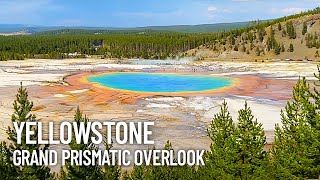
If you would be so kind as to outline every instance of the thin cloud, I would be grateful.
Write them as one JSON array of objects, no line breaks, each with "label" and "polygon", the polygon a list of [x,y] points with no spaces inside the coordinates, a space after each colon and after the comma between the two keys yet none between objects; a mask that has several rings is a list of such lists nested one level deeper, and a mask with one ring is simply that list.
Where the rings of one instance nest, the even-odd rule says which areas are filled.
[{"label": "thin cloud", "polygon": [[286,9],[282,9],[281,11],[283,14],[287,14],[287,15],[299,13],[303,11],[305,11],[305,9],[303,8],[284,8]]},{"label": "thin cloud", "polygon": [[214,6],[208,6],[207,10],[210,11],[216,11],[218,8]]},{"label": "thin cloud", "polygon": [[280,9],[276,8],[272,8],[272,12],[277,14],[284,15],[290,15],[299,13],[304,11],[307,9],[303,8],[291,7],[290,8],[286,8]]},{"label": "thin cloud", "polygon": [[208,14],[208,19],[210,20],[218,18],[219,16],[215,14]]}]

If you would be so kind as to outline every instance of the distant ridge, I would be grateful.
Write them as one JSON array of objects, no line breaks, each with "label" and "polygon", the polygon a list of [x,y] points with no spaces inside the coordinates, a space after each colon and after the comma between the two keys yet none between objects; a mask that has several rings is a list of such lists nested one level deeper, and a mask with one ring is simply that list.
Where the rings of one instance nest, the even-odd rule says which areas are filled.
[{"label": "distant ridge", "polygon": [[67,29],[78,30],[76,29],[83,30],[107,30],[111,31],[115,30],[122,31],[148,30],[155,31],[170,31],[174,32],[193,33],[217,32],[222,31],[227,31],[247,27],[250,25],[250,22],[237,22],[233,23],[224,23],[210,24],[188,25],[183,25],[161,26],[152,26],[140,27],[128,28],[106,27],[98,27],[76,26],[39,26],[35,25],[15,24],[0,24],[0,33],[11,33],[25,31],[33,33],[45,32],[46,31],[54,31]]},{"label": "distant ridge", "polygon": [[184,32],[191,33],[212,32],[227,31],[242,28],[248,27],[250,24],[250,22],[236,22],[232,23],[223,23],[209,24],[189,25],[182,25],[162,26],[150,26],[134,28],[137,29],[144,29],[165,31]]}]

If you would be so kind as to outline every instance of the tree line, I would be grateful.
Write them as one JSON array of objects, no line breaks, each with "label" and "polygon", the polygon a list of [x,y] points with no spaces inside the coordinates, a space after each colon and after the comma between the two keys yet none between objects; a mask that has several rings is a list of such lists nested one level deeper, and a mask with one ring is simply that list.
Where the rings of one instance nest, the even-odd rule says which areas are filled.
[{"label": "tree line", "polygon": [[164,59],[168,57],[174,57],[190,49],[193,49],[211,40],[216,37],[206,34],[195,34],[173,33],[155,33],[151,34],[121,34],[99,35],[56,35],[58,36],[48,35],[22,36],[9,36],[11,37],[0,36],[0,60],[5,60],[14,59],[18,60],[26,58],[50,58],[54,59],[70,57],[69,53],[77,53],[80,57],[84,57],[86,55],[101,55],[106,58],[125,58]]},{"label": "tree line", "polygon": [[[27,58],[43,58],[58,59],[72,57],[85,57],[85,55],[99,55],[103,58],[132,58],[155,59],[165,59],[169,57],[184,56],[186,51],[202,46],[206,46],[216,50],[218,44],[226,50],[225,43],[230,41],[233,50],[238,51],[241,46],[241,51],[250,53],[255,48],[260,53],[263,49],[260,47],[254,47],[253,42],[263,42],[266,34],[265,28],[278,25],[278,30],[282,32],[283,36],[287,36],[291,39],[296,39],[297,33],[291,20],[297,18],[308,15],[320,14],[320,7],[306,12],[305,12],[268,21],[252,21],[248,27],[227,31],[211,33],[183,33],[169,32],[147,31],[98,31],[94,34],[87,34],[80,30],[68,30],[47,32],[29,36],[0,36],[0,60],[21,60]],[[272,36],[267,44],[267,49],[276,49],[276,55],[280,53],[283,47],[281,43],[276,43]],[[307,43],[307,47],[318,47],[320,43],[317,35],[308,35],[306,39]],[[302,33],[303,35],[307,33],[307,26],[304,22]],[[285,27],[280,26],[282,22],[286,22]],[[69,54],[77,52],[77,56]],[[252,44],[246,48],[245,44]],[[236,42],[237,37],[240,41]]]},{"label": "tree line", "polygon": [[[307,82],[306,78],[300,78],[293,88],[293,93],[292,100],[288,102],[284,110],[281,111],[281,119],[282,125],[276,124],[275,129],[275,140],[270,150],[265,149],[266,141],[266,137],[261,123],[259,123],[252,113],[250,108],[246,102],[244,108],[238,111],[238,122],[236,125],[229,112],[226,101],[222,104],[220,112],[215,115],[207,131],[208,135],[211,140],[210,150],[205,153],[205,166],[194,167],[186,166],[134,166],[131,172],[123,172],[119,166],[76,166],[69,163],[61,169],[59,174],[52,173],[48,167],[44,166],[14,166],[12,160],[12,154],[14,150],[18,149],[43,151],[49,148],[48,146],[34,145],[30,145],[25,142],[18,144],[16,142],[16,134],[15,129],[8,128],[7,132],[9,143],[2,142],[0,145],[0,172],[3,179],[88,179],[86,180],[107,179],[113,180],[122,179],[130,180],[147,179],[258,179],[318,179],[320,174],[320,69],[318,66],[318,72],[315,74],[316,80],[312,86]],[[38,120],[32,112],[33,104],[28,98],[28,91],[20,85],[16,99],[13,104],[14,112],[11,118],[11,122],[34,122]],[[73,140],[70,145],[70,149],[77,150],[90,150],[97,148],[90,142],[87,144],[77,144]],[[74,118],[74,121],[78,123],[82,122],[86,123],[90,120],[77,108]],[[174,149],[169,140],[163,149],[169,150]],[[105,145],[105,149],[111,149],[112,145]],[[31,137],[37,140],[37,133]],[[23,132],[23,137],[27,133]]]}]

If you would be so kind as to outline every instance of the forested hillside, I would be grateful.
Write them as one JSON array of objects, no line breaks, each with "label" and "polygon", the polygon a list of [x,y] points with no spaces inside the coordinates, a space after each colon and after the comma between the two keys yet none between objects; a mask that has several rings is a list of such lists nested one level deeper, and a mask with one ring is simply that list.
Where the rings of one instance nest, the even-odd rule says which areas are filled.
[{"label": "forested hillside", "polygon": [[254,58],[269,59],[283,59],[306,60],[320,60],[319,52],[320,42],[320,8],[316,8],[316,9],[290,16],[281,18],[267,22],[257,22],[255,25],[248,28],[235,30],[225,33],[223,37],[214,41],[212,41],[201,46],[196,49],[191,50],[186,54],[193,55],[195,54],[201,57],[231,59],[250,59]]},{"label": "forested hillside", "polygon": [[146,31],[95,31],[95,33],[88,33],[88,30],[72,30],[54,31],[32,36],[12,36],[8,37],[0,36],[0,60],[35,58],[53,58],[84,57],[90,55],[100,55],[101,58],[132,58],[155,59],[164,59],[169,57],[184,56],[197,56],[201,58],[246,59],[258,58],[271,59],[304,59],[319,60],[320,34],[318,30],[320,27],[320,8],[298,14],[269,21],[255,21],[248,27],[225,32],[207,33],[186,33],[164,32],[154,31],[150,30]]}]

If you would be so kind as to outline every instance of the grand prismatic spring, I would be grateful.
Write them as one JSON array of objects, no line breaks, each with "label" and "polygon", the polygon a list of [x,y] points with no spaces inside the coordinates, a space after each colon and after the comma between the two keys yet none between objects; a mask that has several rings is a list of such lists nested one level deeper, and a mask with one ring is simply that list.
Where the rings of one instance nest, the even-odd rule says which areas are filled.
[{"label": "grand prismatic spring", "polygon": [[227,87],[232,85],[232,79],[228,78],[212,76],[198,75],[181,75],[177,74],[165,73],[109,73],[101,75],[93,76],[88,77],[88,81],[91,82],[97,83],[105,87],[114,89],[123,90],[133,91],[138,92],[168,93],[173,92],[175,93],[180,92],[190,92],[209,91]]}]

